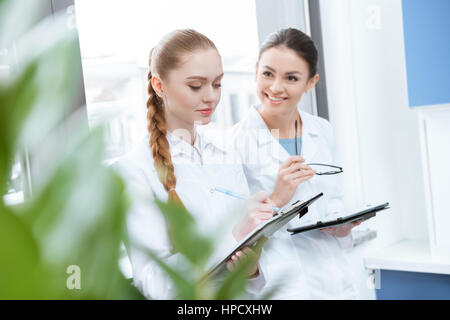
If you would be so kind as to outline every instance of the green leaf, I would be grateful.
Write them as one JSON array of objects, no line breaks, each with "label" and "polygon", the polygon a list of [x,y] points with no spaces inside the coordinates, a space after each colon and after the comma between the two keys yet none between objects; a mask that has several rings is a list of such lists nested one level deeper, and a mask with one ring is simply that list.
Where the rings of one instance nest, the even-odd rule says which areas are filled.
[{"label": "green leaf", "polygon": [[251,249],[256,253],[255,256],[249,256],[240,263],[236,269],[230,272],[226,270],[224,275],[221,280],[221,284],[216,293],[215,299],[222,300],[232,299],[236,298],[240,295],[245,292],[246,284],[247,286],[248,277],[247,275],[249,270],[258,260],[261,251],[264,244],[267,240],[267,238],[261,238]]},{"label": "green leaf", "polygon": [[54,174],[43,188],[42,192],[38,192],[25,211],[20,214],[32,229],[43,249],[42,254],[45,259],[55,265],[62,266],[58,269],[63,272],[70,264],[79,266],[83,274],[83,289],[89,296],[98,297],[103,297],[110,291],[111,281],[119,272],[117,264],[121,239],[123,234],[127,201],[125,197],[123,181],[111,170],[100,165],[101,146],[102,136],[95,136],[93,132],[71,152],[67,156],[57,168]]},{"label": "green leaf", "polygon": [[183,273],[173,268],[168,265],[154,253],[150,251],[146,252],[166,273],[170,278],[176,289],[178,294],[178,298],[182,300],[191,300],[196,299],[196,294],[195,283],[190,282],[187,278],[183,276]]},{"label": "green leaf", "polygon": [[165,217],[168,225],[170,238],[175,251],[180,253],[186,257],[191,263],[198,267],[203,268],[213,251],[212,241],[208,237],[201,235],[199,231],[197,230],[194,218],[183,208],[174,204],[163,202],[157,199],[155,201]]},{"label": "green leaf", "polygon": [[39,253],[37,244],[29,230],[8,208],[0,207],[0,299],[15,299],[28,297],[33,294],[25,291],[28,287],[34,285],[33,277],[33,273],[39,262]]},{"label": "green leaf", "polygon": [[243,261],[235,270],[231,271],[224,271],[224,275],[220,278],[220,285],[215,295],[215,299],[222,300],[227,300],[236,298],[245,291],[246,286],[248,278],[247,273],[248,269],[256,262],[256,259],[248,258]]},{"label": "green leaf", "polygon": [[11,47],[13,42],[25,34],[29,30],[31,26],[37,22],[40,17],[44,14],[49,2],[45,0],[23,1],[5,0],[0,0],[0,48]]},{"label": "green leaf", "polygon": [[[94,299],[117,298],[142,298],[127,280],[123,278],[118,267],[118,262],[128,204],[123,181],[113,170],[100,164],[104,154],[103,135],[100,129],[88,132],[86,121],[68,124],[61,121],[68,116],[79,80],[74,75],[81,67],[77,39],[73,31],[67,31],[64,19],[53,19],[29,32],[22,30],[11,30],[11,17],[21,17],[27,26],[29,14],[22,10],[35,8],[27,3],[0,0],[0,43],[9,43],[11,38],[17,45],[17,61],[7,82],[2,77],[0,85],[0,186],[6,184],[12,159],[19,151],[18,146],[26,145],[35,160],[45,154],[51,155],[38,167],[40,180],[33,181],[33,198],[20,206],[6,207],[0,202],[0,298],[13,299]],[[65,284],[69,275],[65,272],[70,265],[78,265],[81,271],[81,290],[69,290]],[[24,35],[20,40],[11,35]],[[40,5],[41,1],[32,1]],[[61,125],[63,129],[55,129]],[[9,40],[4,40],[6,34]]]},{"label": "green leaf", "polygon": [[14,156],[15,150],[20,132],[36,101],[38,93],[38,90],[33,80],[36,75],[38,67],[37,61],[33,61],[26,67],[21,75],[8,85],[0,85],[0,175],[0,181],[3,185],[8,177],[11,161]]}]

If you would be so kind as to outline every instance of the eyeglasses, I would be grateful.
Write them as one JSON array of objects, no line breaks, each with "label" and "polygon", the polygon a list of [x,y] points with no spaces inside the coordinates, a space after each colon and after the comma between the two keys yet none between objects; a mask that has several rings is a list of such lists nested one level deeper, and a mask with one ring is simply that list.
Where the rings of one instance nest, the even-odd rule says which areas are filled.
[{"label": "eyeglasses", "polygon": [[343,172],[343,168],[341,167],[336,166],[332,165],[317,163],[308,163],[307,165],[311,167],[312,169],[316,171],[316,175],[331,175],[338,174]]},{"label": "eyeglasses", "polygon": [[[312,168],[312,169],[316,171],[316,175],[331,175],[338,174],[343,172],[343,168],[341,167],[336,166],[332,165],[317,163],[308,163],[310,164],[306,164]],[[298,155],[297,144],[297,131],[298,123],[296,119],[294,124],[295,128],[294,140],[295,148],[295,154]],[[332,169],[327,169],[323,167],[334,168]],[[333,169],[337,169],[338,170],[333,170]]]}]

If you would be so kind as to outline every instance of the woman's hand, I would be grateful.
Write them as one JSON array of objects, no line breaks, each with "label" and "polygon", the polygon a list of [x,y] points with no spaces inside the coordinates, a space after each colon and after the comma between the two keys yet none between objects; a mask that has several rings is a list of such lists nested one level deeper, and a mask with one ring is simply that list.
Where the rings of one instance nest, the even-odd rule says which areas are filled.
[{"label": "woman's hand", "polygon": [[258,193],[251,197],[248,203],[246,212],[242,220],[234,227],[232,232],[235,239],[238,241],[242,240],[243,238],[261,223],[271,218],[274,214],[273,208],[276,206],[268,197],[268,194],[263,191]]},{"label": "woman's hand", "polygon": [[278,171],[278,175],[276,184],[274,192],[270,195],[270,199],[280,208],[288,203],[295,193],[299,184],[304,182],[310,179],[317,173],[304,163],[304,159],[299,156],[290,156],[280,167]]},{"label": "woman's hand", "polygon": [[353,228],[359,225],[364,221],[362,220],[358,220],[356,221],[339,226],[320,229],[320,231],[328,232],[329,234],[334,236],[337,237],[345,237],[349,235],[352,229]]},{"label": "woman's hand", "polygon": [[[257,260],[258,256],[256,252],[251,249],[245,246],[242,250],[238,250],[227,262],[226,266],[229,271],[232,271],[238,267],[241,263],[245,261],[245,259],[251,258]],[[247,276],[250,277],[257,277],[259,274],[257,263],[253,263],[249,268],[247,272]]]}]

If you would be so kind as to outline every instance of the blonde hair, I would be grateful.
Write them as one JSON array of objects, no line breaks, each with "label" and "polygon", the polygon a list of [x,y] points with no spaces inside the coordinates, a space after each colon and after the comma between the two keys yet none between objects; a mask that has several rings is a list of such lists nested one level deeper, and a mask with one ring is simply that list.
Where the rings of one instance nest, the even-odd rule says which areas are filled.
[{"label": "blonde hair", "polygon": [[147,127],[149,134],[149,144],[151,148],[155,167],[158,173],[158,177],[168,194],[170,202],[174,203],[184,208],[182,201],[175,190],[177,180],[174,171],[169,144],[167,138],[167,127],[164,112],[164,102],[156,93],[152,85],[152,75],[157,74],[161,80],[166,79],[170,71],[180,66],[182,56],[200,49],[217,49],[212,41],[202,34],[194,30],[188,29],[174,31],[163,37],[157,45],[151,50],[149,60],[148,85],[147,116]]}]

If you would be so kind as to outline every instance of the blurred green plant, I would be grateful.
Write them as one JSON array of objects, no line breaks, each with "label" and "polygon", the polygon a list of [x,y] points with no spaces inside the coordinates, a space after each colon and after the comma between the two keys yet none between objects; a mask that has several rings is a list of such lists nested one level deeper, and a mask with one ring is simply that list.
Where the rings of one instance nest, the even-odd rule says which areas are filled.
[{"label": "blurred green plant", "polygon": [[7,206],[2,199],[0,203],[0,299],[141,299],[141,295],[120,272],[118,264],[121,241],[124,235],[125,214],[129,203],[122,180],[112,169],[102,165],[103,149],[103,131],[99,128],[90,131],[80,118],[70,110],[80,79],[76,76],[81,68],[78,45],[77,33],[67,28],[66,17],[61,16],[43,21],[35,26],[36,16],[29,13],[35,5],[44,5],[43,1],[34,1],[24,6],[24,2],[0,0],[0,42],[3,48],[14,48],[15,56],[8,61],[9,73],[0,79],[0,185],[7,186],[13,158],[26,146],[33,156],[40,159],[44,165],[39,166],[39,179],[33,180],[33,196],[20,205]]},{"label": "blurred green plant", "polygon": [[[222,240],[220,234],[222,234],[221,230],[217,230],[207,235],[199,231],[193,217],[185,209],[173,204],[155,200],[157,205],[163,213],[166,219],[168,225],[170,238],[174,251],[181,253],[186,258],[184,262],[175,269],[171,267],[167,264],[155,254],[151,252],[148,253],[170,277],[178,293],[177,298],[186,300],[205,299],[211,299],[226,300],[240,298],[248,298],[245,292],[248,279],[247,274],[252,265],[257,262],[257,256],[251,256],[238,265],[236,269],[230,272],[226,270],[220,275],[212,278],[206,277],[208,270],[206,266],[219,242]],[[262,242],[253,248],[257,254],[260,252],[263,244]]]},{"label": "blurred green plant", "polygon": [[[22,1],[0,0],[0,48],[15,48],[16,53],[8,77],[0,77],[0,186],[7,186],[13,159],[22,152],[24,146],[45,165],[39,167],[39,173],[33,181],[33,195],[22,204],[10,206],[0,200],[0,299],[141,299],[142,297],[121,273],[118,266],[121,240],[125,239],[125,215],[130,203],[123,181],[114,170],[101,164],[104,155],[103,132],[100,128],[89,130],[84,119],[70,111],[79,80],[75,75],[81,67],[76,31],[68,29],[65,16],[34,25],[37,19],[33,12],[38,11],[41,1],[33,1],[31,5],[24,6]],[[202,281],[207,260],[211,257],[217,238],[203,236],[196,228],[194,218],[186,211],[174,205],[156,201],[168,221],[173,248],[187,259],[183,268],[173,269],[151,252],[147,253],[167,272],[175,285],[180,299],[233,299],[243,295],[247,281],[246,272],[256,258],[248,259],[232,272],[226,272],[214,283]],[[72,270],[79,270],[80,289],[71,287]]]}]

